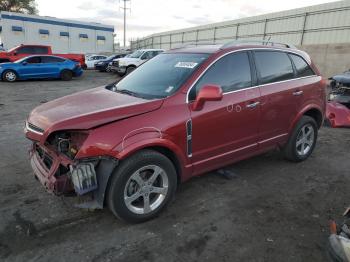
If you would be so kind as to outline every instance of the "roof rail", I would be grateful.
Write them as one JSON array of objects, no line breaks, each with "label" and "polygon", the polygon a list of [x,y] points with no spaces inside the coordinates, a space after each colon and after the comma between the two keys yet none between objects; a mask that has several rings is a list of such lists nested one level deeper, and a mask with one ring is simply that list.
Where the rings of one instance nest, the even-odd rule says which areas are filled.
[{"label": "roof rail", "polygon": [[293,45],[285,43],[275,42],[268,40],[234,40],[232,41],[231,41],[222,45],[221,48],[222,49],[230,47],[239,46],[239,45],[256,44],[270,46],[276,46],[294,49],[298,49]]},{"label": "roof rail", "polygon": [[177,46],[172,47],[170,50],[179,49],[185,48],[188,47],[204,46],[209,45],[217,45],[219,44],[215,44],[212,42],[203,42],[199,43],[193,42],[187,42],[189,43],[184,43]]}]

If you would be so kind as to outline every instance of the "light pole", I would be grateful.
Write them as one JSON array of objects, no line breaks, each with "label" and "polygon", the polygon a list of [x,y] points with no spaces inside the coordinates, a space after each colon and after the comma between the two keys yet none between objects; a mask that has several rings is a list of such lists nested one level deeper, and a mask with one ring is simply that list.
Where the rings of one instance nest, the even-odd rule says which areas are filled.
[{"label": "light pole", "polygon": [[123,1],[123,7],[119,7],[122,9],[123,9],[124,15],[124,35],[123,44],[125,48],[126,46],[126,10],[129,9],[129,10],[132,8],[127,8],[126,6],[126,2],[130,1],[132,0],[120,0]]}]

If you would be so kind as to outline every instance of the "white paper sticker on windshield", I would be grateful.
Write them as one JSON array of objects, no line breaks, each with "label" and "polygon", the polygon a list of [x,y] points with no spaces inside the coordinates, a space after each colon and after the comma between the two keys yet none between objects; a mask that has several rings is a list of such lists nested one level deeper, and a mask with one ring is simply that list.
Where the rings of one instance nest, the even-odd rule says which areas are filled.
[{"label": "white paper sticker on windshield", "polygon": [[197,67],[198,63],[192,62],[178,62],[175,66],[175,67],[182,68],[188,68],[193,69],[196,65]]},{"label": "white paper sticker on windshield", "polygon": [[173,90],[174,86],[170,86],[164,91],[167,93],[169,93]]}]

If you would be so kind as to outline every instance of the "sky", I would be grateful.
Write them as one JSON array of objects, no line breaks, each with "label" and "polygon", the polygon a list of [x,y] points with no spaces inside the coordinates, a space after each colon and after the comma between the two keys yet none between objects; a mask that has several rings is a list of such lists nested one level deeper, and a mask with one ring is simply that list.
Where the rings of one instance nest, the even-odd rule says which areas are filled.
[{"label": "sky", "polygon": [[[251,0],[149,0],[132,0],[126,3],[128,8],[127,13],[127,40],[145,36],[155,33],[172,30],[219,22],[285,10],[330,2],[332,0],[295,0],[291,1],[275,0],[265,0],[263,1]],[[124,3],[120,0],[37,0],[36,1],[40,15],[91,22],[97,22],[116,26],[116,42],[123,42],[123,10],[120,8]]]}]

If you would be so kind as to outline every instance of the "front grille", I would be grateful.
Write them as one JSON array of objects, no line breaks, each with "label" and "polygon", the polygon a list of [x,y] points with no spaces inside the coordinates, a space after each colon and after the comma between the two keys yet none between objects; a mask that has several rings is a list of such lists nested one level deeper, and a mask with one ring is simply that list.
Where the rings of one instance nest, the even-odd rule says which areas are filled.
[{"label": "front grille", "polygon": [[28,122],[27,121],[27,125],[28,129],[29,129],[35,132],[40,133],[44,133],[44,130]]},{"label": "front grille", "polygon": [[113,61],[112,65],[113,63],[113,66],[118,67],[119,67],[119,61]]},{"label": "front grille", "polygon": [[36,153],[42,162],[48,170],[50,170],[52,166],[53,162],[53,158],[49,155],[41,148],[37,145],[35,145],[35,149]]}]

